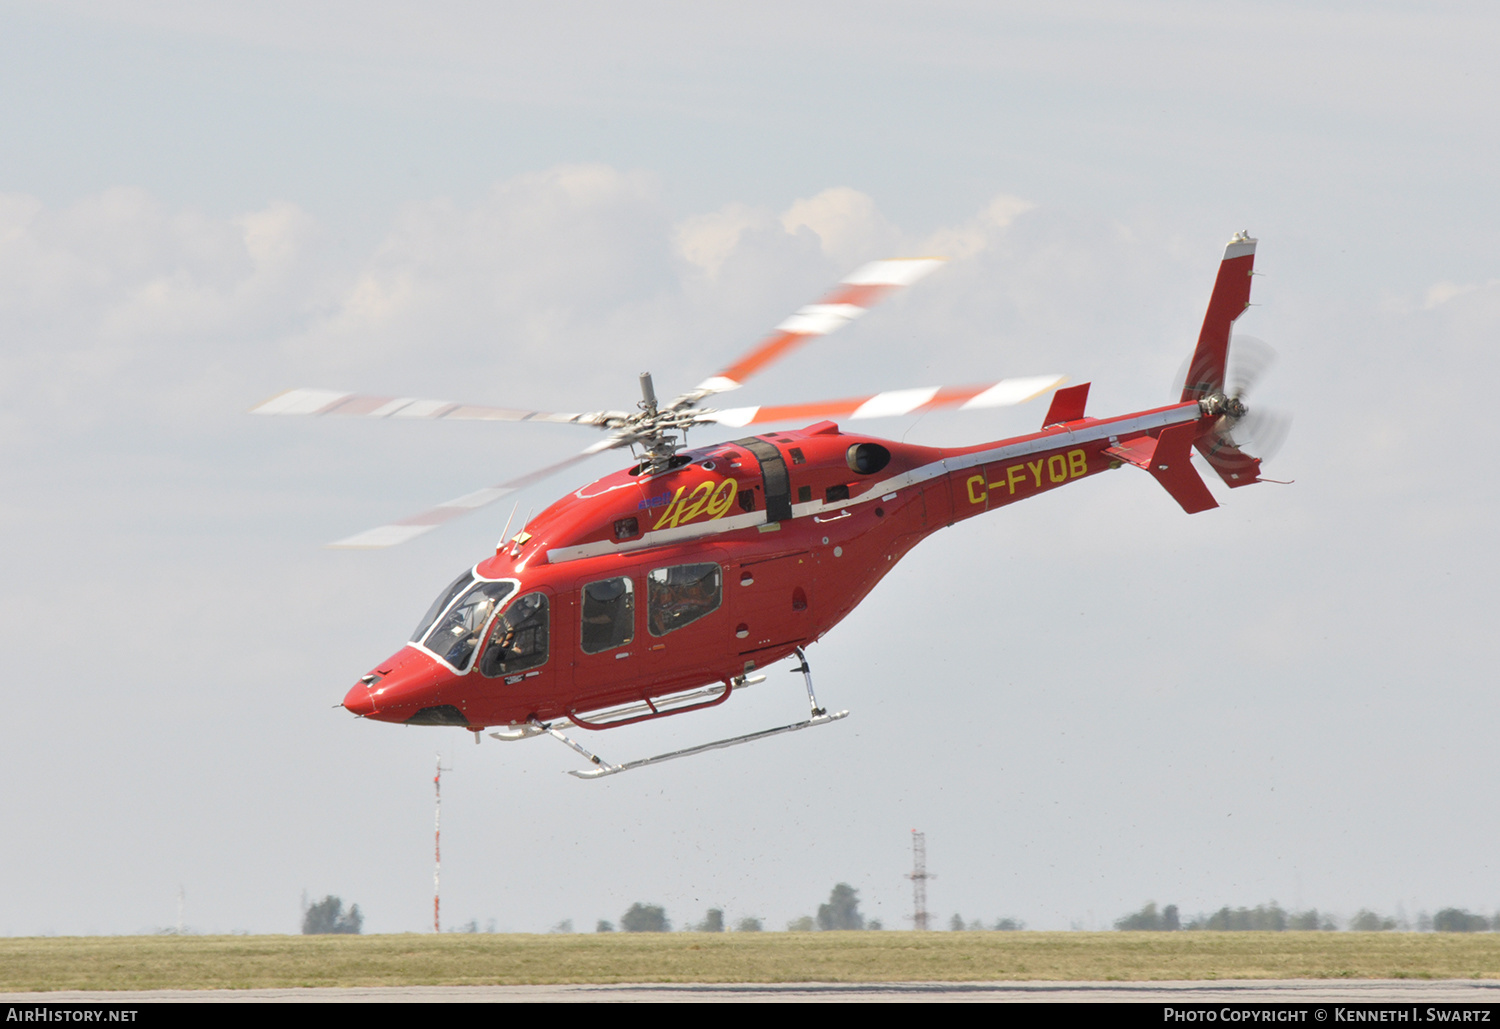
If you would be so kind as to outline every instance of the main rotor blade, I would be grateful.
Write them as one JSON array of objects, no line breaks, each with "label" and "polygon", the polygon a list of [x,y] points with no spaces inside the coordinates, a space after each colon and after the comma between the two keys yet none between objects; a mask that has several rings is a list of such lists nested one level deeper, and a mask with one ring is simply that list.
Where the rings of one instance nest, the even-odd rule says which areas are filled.
[{"label": "main rotor blade", "polygon": [[699,412],[696,420],[738,427],[754,424],[803,420],[825,417],[856,419],[893,416],[950,408],[965,410],[991,408],[1024,403],[1066,381],[1066,376],[1050,375],[1007,379],[994,384],[958,387],[931,387],[888,391],[869,396],[789,405],[774,405]]},{"label": "main rotor blade", "polygon": [[562,461],[496,485],[448,501],[422,513],[328,544],[330,548],[353,549],[379,549],[406,542],[460,516],[487,505],[507,495],[543,479],[604,450],[626,445],[626,441],[611,436]]},{"label": "main rotor blade", "polygon": [[679,398],[670,406],[675,408],[684,403],[694,403],[706,396],[738,388],[751,376],[812,338],[830,333],[862,315],[885,296],[926,276],[944,263],[945,258],[898,258],[868,263],[849,275],[816,303],[803,307],[777,327],[774,332],[728,367],[701,383],[694,392]]},{"label": "main rotor blade", "polygon": [[373,396],[319,389],[300,388],[285,391],[253,408],[250,413],[269,415],[332,415],[456,420],[535,421],[600,425],[607,424],[610,412],[560,413],[521,410],[406,397]]}]

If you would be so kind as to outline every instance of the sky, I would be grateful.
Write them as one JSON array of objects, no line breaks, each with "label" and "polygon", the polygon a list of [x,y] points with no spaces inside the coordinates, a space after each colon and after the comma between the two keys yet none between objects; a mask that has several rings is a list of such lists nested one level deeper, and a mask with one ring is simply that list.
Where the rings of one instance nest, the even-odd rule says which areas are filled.
[{"label": "sky", "polygon": [[[1500,317],[1500,67],[1492,60],[1500,13],[1481,3],[677,3],[7,1],[0,5],[0,599],[7,746],[0,748],[0,935],[298,931],[303,897],[359,903],[368,932],[431,931],[435,763],[443,772],[442,923],[521,932],[615,920],[635,901],[662,905],[678,928],[716,908],[781,929],[847,881],[888,929],[911,927],[911,831],[926,833],[931,912],[1046,929],[1101,929],[1150,900],[1193,912],[1265,903],[1351,914],[1500,909],[1496,824],[1496,484],[1479,388],[1495,378]],[[323,544],[558,460],[595,440],[583,427],[250,418],[248,409],[281,389],[304,386],[570,411],[628,407],[645,369],[665,396],[694,385],[865,260],[947,255],[943,270],[756,379],[734,403],[777,403],[1058,372],[1089,383],[1096,416],[1163,405],[1196,337],[1223,245],[1239,229],[1260,239],[1252,307],[1236,326],[1279,354],[1252,399],[1295,420],[1266,475],[1293,483],[1216,492],[1222,507],[1190,518],[1148,477],[1129,468],[933,534],[809,654],[821,702],[852,714],[832,726],[587,783],[562,774],[578,759],[551,739],[477,745],[461,730],[359,722],[336,706],[355,679],[398,648],[441,587],[491,550],[510,508],[500,504],[389,552],[330,551]],[[786,664],[720,709],[581,739],[614,761],[785,723],[806,709]],[[863,423],[893,440],[958,446],[1034,430],[1045,407]],[[620,466],[608,453],[520,495],[523,512]]]}]

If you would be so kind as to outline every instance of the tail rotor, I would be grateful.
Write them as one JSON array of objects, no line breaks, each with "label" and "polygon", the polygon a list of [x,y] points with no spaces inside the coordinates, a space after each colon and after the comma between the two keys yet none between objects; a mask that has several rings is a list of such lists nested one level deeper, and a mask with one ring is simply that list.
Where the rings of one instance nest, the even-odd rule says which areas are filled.
[{"label": "tail rotor", "polygon": [[1215,391],[1199,400],[1205,412],[1218,416],[1212,427],[1195,445],[1230,487],[1236,487],[1258,481],[1260,464],[1278,452],[1290,431],[1291,417],[1287,413],[1248,404],[1248,397],[1274,363],[1276,356],[1274,349],[1256,337],[1237,335],[1231,340],[1225,389]]}]

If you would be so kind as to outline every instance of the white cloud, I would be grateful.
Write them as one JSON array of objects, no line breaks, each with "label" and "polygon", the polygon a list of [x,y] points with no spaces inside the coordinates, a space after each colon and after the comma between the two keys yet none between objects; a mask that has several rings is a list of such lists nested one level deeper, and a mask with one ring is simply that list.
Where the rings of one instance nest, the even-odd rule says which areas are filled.
[{"label": "white cloud", "polygon": [[[582,355],[637,342],[618,339],[609,324],[676,288],[670,224],[650,179],[597,165],[566,166],[498,182],[482,200],[467,207],[440,199],[407,206],[375,252],[364,258],[328,314],[311,320],[286,342],[287,359],[309,371],[393,379],[392,389],[446,386],[445,393],[476,376],[515,392],[515,383],[581,377],[593,366]],[[413,371],[418,383],[394,383]],[[558,360],[566,352],[582,364]]]},{"label": "white cloud", "polygon": [[744,233],[752,229],[764,229],[774,222],[769,212],[737,203],[728,205],[720,210],[690,217],[679,223],[675,231],[674,241],[677,251],[685,260],[701,269],[711,278],[716,278],[725,261],[738,246]]},{"label": "white cloud", "polygon": [[69,424],[84,426],[103,416],[160,416],[180,403],[195,407],[204,399],[201,386],[233,367],[235,378],[264,358],[255,342],[281,332],[316,306],[326,289],[316,224],[296,206],[277,202],[235,218],[215,218],[190,208],[172,210],[142,189],[118,187],[85,197],[61,209],[51,210],[34,198],[12,195],[0,200],[0,388],[9,425],[16,429],[45,412],[70,412]]},{"label": "white cloud", "polygon": [[1440,307],[1459,297],[1479,291],[1491,291],[1500,286],[1500,279],[1492,279],[1482,283],[1470,283],[1458,284],[1448,281],[1440,281],[1433,284],[1425,291],[1420,309],[1431,310]]},{"label": "white cloud", "polygon": [[892,249],[900,246],[902,236],[877,210],[874,199],[868,195],[848,187],[832,187],[809,198],[797,200],[779,219],[784,231],[794,235],[801,231],[810,231],[818,240],[822,252],[842,264],[854,265],[874,257],[903,256]]},{"label": "white cloud", "polygon": [[920,248],[922,253],[959,259],[975,257],[989,247],[1000,232],[1008,227],[1021,215],[1035,208],[1034,204],[1015,196],[1002,194],[995,197],[973,219],[959,226],[941,229],[929,235]]}]

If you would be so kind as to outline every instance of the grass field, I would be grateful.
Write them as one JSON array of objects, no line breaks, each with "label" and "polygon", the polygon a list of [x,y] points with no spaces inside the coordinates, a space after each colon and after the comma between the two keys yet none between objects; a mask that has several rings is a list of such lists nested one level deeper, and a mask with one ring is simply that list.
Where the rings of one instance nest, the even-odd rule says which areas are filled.
[{"label": "grass field", "polygon": [[1500,979],[1500,934],[1323,933],[833,932],[828,933],[536,935],[242,936],[0,938],[0,992],[90,990],[656,982],[788,982],[1325,978]]}]

